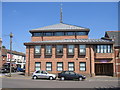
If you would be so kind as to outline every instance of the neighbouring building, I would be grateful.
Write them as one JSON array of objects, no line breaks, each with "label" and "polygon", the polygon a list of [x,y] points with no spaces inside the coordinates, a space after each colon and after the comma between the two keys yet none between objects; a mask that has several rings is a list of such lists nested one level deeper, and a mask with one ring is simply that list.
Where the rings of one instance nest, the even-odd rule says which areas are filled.
[{"label": "neighbouring building", "polygon": [[2,62],[2,67],[3,65],[3,64],[7,63],[7,49],[3,48],[2,49],[2,60],[1,58]]},{"label": "neighbouring building", "polygon": [[90,76],[101,75],[106,75],[115,76],[115,67],[114,50],[114,46],[113,48],[114,41],[110,39],[109,40],[103,39],[89,39],[89,33],[90,29],[74,25],[66,24],[62,22],[62,8],[60,17],[61,15],[60,23],[35,29],[29,31],[31,34],[31,41],[29,42],[25,42],[24,44],[26,47],[26,69],[25,74],[28,75],[32,74],[35,70],[45,70],[51,73],[55,73],[56,74],[66,70],[72,71]]},{"label": "neighbouring building", "polygon": [[[25,54],[21,52],[13,51],[12,52],[12,60],[11,61],[15,63],[17,66],[17,67],[24,68],[25,68],[26,61]],[[7,62],[10,62],[10,50],[7,50]]]},{"label": "neighbouring building", "polygon": [[[3,48],[2,49],[2,65],[6,63],[10,63],[10,59],[12,56],[12,60],[11,61],[12,63],[17,65],[17,67],[24,68],[25,68],[26,61],[25,58],[25,54],[21,52],[13,51],[12,50],[12,55],[10,55],[10,50]],[[10,56],[11,56],[11,57],[10,57]]]},{"label": "neighbouring building", "polygon": [[119,40],[120,36],[120,31],[106,31],[105,33],[105,37],[104,35],[103,39],[107,39],[110,40],[110,39],[115,41],[114,48],[114,52],[115,66],[115,70],[117,77],[120,77],[120,38]]}]

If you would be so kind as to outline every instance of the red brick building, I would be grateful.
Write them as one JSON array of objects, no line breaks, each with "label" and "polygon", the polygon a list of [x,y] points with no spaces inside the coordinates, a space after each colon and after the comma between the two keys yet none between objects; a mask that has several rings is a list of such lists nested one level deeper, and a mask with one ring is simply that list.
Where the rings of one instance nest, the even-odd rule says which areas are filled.
[{"label": "red brick building", "polygon": [[36,29],[30,30],[31,35],[31,42],[25,42],[24,44],[26,47],[26,75],[30,75],[32,73],[36,70],[45,70],[51,73],[58,73],[65,70],[76,71],[74,72],[79,73],[91,76],[100,75],[108,75],[115,76],[116,72],[115,67],[114,46],[113,48],[114,41],[110,39],[109,40],[103,39],[89,39],[89,36],[88,36],[90,29],[68,24],[65,24],[61,22],[61,23],[48,26]]},{"label": "red brick building", "polygon": [[107,31],[106,30],[105,35],[103,39],[106,39],[111,40],[109,39],[113,40],[112,39],[115,41],[114,46],[114,52],[115,66],[115,70],[117,77],[120,77],[120,38],[119,40],[120,35],[120,31]]}]

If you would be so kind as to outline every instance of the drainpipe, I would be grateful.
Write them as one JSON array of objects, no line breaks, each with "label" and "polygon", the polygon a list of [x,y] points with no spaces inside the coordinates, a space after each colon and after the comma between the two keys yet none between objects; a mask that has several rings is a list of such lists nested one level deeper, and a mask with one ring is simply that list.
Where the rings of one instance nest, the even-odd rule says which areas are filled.
[{"label": "drainpipe", "polygon": [[[117,74],[117,69],[116,71],[117,67],[116,66],[117,66],[116,61],[116,50],[114,49],[113,48],[114,52],[114,56],[115,64],[113,66],[115,65],[115,70],[116,76]],[[114,69],[113,68],[113,70],[114,70]],[[114,72],[113,71],[113,73],[114,73]]]},{"label": "drainpipe", "polygon": [[92,69],[91,66],[92,68],[91,59],[91,47],[90,49],[91,45],[89,48],[90,52],[90,74],[92,77]]},{"label": "drainpipe", "polygon": [[77,32],[75,32],[75,39],[77,39]]},{"label": "drainpipe", "polygon": [[28,46],[29,48],[28,59],[28,76],[30,76],[30,46]]},{"label": "drainpipe", "polygon": [[43,32],[41,37],[42,39],[43,42]]}]

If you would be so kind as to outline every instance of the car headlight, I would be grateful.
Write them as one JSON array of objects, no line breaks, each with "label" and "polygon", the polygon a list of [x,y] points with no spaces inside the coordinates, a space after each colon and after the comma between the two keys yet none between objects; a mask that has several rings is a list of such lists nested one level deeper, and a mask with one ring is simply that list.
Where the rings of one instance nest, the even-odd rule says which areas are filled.
[{"label": "car headlight", "polygon": [[82,76],[85,77],[86,79],[86,76]]}]

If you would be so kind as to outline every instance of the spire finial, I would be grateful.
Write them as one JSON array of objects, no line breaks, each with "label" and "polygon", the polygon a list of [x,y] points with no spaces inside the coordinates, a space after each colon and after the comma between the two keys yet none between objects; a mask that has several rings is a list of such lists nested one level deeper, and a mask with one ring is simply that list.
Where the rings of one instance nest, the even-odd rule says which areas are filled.
[{"label": "spire finial", "polygon": [[61,6],[60,9],[60,23],[63,23],[62,18],[62,3],[59,5]]}]

